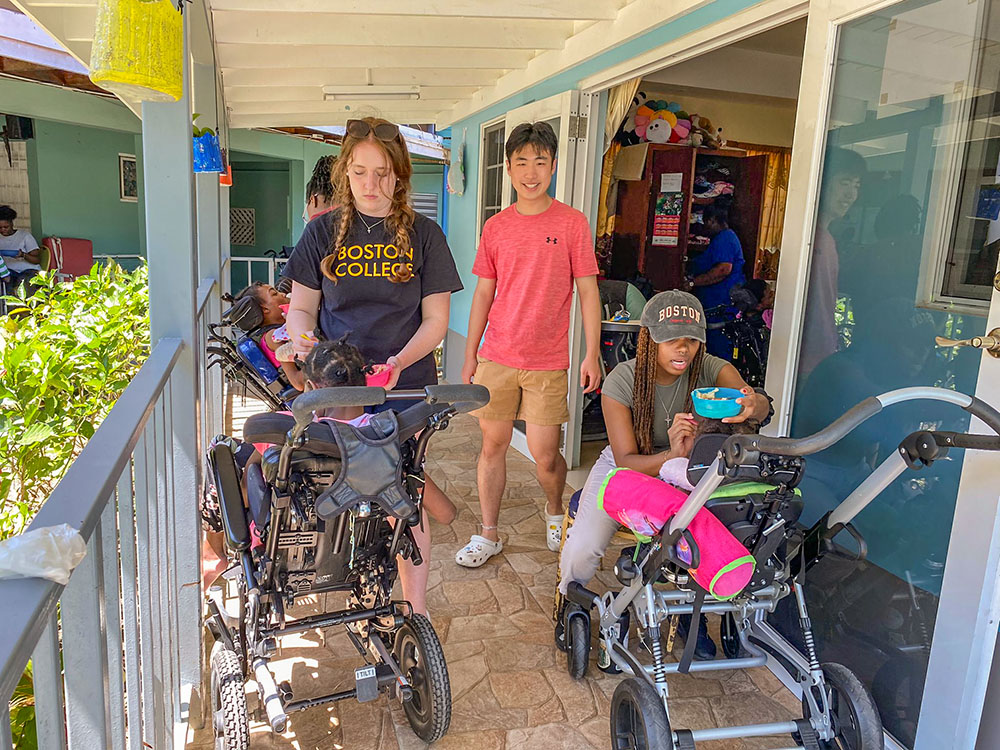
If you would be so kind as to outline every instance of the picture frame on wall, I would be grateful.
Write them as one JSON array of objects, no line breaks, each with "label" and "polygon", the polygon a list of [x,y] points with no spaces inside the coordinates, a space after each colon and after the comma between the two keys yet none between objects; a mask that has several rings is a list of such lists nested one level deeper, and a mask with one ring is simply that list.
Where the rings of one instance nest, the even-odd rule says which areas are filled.
[{"label": "picture frame on wall", "polygon": [[123,202],[138,202],[138,188],[136,156],[132,154],[124,154],[120,153],[118,156],[119,160],[119,174],[120,200]]}]

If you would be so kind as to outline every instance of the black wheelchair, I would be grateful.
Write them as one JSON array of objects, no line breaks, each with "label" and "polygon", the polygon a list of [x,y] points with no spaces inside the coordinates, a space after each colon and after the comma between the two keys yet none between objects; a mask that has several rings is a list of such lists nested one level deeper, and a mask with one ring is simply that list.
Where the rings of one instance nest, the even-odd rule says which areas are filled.
[{"label": "black wheelchair", "polygon": [[[431,435],[448,427],[451,417],[486,405],[489,391],[478,385],[440,385],[417,391],[387,392],[381,388],[347,387],[313,390],[296,398],[291,414],[269,413],[252,416],[244,426],[245,441],[271,444],[259,464],[249,463],[242,479],[230,448],[219,444],[209,454],[209,465],[217,488],[227,550],[238,565],[239,616],[230,615],[217,600],[210,601],[206,625],[214,639],[211,680],[212,716],[217,746],[237,750],[250,747],[245,684],[253,679],[260,699],[256,719],[266,719],[275,733],[285,733],[290,712],[346,699],[375,700],[383,691],[400,700],[415,734],[430,743],[446,734],[451,716],[450,683],[442,647],[428,618],[412,612],[407,602],[392,599],[398,556],[419,565],[422,561],[411,529],[421,522],[424,457]],[[366,663],[355,671],[353,689],[297,700],[301,686],[277,685],[269,665],[281,635],[344,625],[348,637]],[[406,399],[423,401],[397,413],[391,409],[375,415],[363,426],[314,418],[317,412],[340,406],[368,406]],[[328,592],[346,593],[346,608],[288,621],[284,610],[303,597]]]},{"label": "black wheelchair", "polygon": [[268,329],[263,326],[262,314],[255,301],[249,297],[239,300],[223,313],[221,323],[209,323],[207,340],[208,367],[219,366],[231,387],[239,387],[248,395],[267,404],[274,410],[285,409],[299,394],[280,368],[276,367],[264,354],[262,338]]},{"label": "black wheelchair", "polygon": [[[622,590],[599,595],[576,582],[569,584],[563,617],[569,673],[578,678],[585,674],[591,643],[590,616],[596,610],[604,653],[616,670],[629,675],[617,688],[610,704],[612,750],[693,750],[704,741],[791,734],[795,750],[883,750],[882,723],[874,700],[857,676],[841,664],[819,662],[804,592],[806,571],[826,555],[839,555],[857,561],[865,559],[867,545],[851,521],[907,469],[921,469],[945,457],[951,448],[1000,451],[1000,412],[978,399],[949,389],[903,388],[864,400],[823,430],[800,439],[766,437],[758,435],[702,435],[694,445],[687,475],[695,490],[656,537],[622,553],[614,568]],[[846,499],[807,530],[797,525],[805,501],[796,487],[804,476],[805,457],[830,447],[887,406],[915,400],[931,400],[959,406],[984,422],[996,434],[976,435],[939,431],[912,432]],[[786,683],[800,686],[803,718],[791,721],[694,730],[676,728],[669,712],[668,674],[760,667],[770,663],[787,673]],[[755,559],[755,572],[743,591],[727,601],[716,600],[695,582],[690,572],[699,566],[699,550],[687,527],[702,507],[712,512]],[[722,646],[727,659],[693,663],[695,622],[705,611],[722,615]],[[800,652],[767,619],[781,600],[792,594],[805,651]],[[668,662],[661,638],[672,644],[680,616],[691,616],[691,631],[679,662]],[[628,649],[619,631],[629,619],[637,624],[640,640],[653,661],[645,664]],[[843,545],[834,540],[844,532],[854,540]]]}]

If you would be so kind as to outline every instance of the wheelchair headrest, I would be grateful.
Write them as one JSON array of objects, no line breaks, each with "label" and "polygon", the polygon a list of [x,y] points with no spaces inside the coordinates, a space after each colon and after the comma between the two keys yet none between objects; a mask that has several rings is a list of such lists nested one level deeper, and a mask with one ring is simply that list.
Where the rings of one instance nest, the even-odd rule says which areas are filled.
[{"label": "wheelchair headrest", "polygon": [[223,320],[245,332],[250,332],[260,327],[263,323],[263,313],[257,300],[250,296],[246,296],[236,301],[229,310],[222,314]]}]

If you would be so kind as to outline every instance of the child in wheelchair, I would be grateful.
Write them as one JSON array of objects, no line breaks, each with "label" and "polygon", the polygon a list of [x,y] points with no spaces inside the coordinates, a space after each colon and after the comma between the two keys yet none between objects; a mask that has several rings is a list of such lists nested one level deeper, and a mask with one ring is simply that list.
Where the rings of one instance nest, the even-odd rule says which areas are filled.
[{"label": "child in wheelchair", "polygon": [[219,365],[228,383],[242,386],[246,393],[266,403],[273,409],[284,409],[304,388],[304,380],[290,353],[279,356],[279,352],[290,344],[284,320],[289,300],[284,293],[262,282],[254,282],[234,296],[225,295],[223,299],[232,305],[223,313],[222,322],[209,324],[208,345],[209,367]]},{"label": "child in wheelchair", "polygon": [[[372,367],[366,363],[359,350],[344,337],[338,341],[318,341],[302,366],[301,375],[305,393],[322,388],[364,386],[371,382]],[[206,522],[206,547],[203,555],[208,576],[220,573],[225,566],[214,562],[225,559],[221,523],[202,512]],[[242,474],[252,465],[261,463],[263,454],[273,445],[266,443],[247,445],[237,439],[222,436],[233,451]],[[330,408],[316,414],[317,421],[334,420],[360,427],[365,426],[374,415],[366,413],[365,407],[355,405]],[[450,523],[456,509],[442,492],[423,492],[422,509],[440,523]],[[410,565],[409,561],[402,561],[401,580],[404,596],[416,612],[426,615],[426,593],[421,586],[422,579],[415,581],[408,574]],[[430,535],[424,521],[412,530],[423,559],[430,560]],[[218,506],[214,498],[215,488],[210,486],[206,495],[206,507]],[[246,474],[243,474],[243,487],[246,492]],[[213,581],[206,579],[205,588]]]},{"label": "child in wheelchair", "polygon": [[234,296],[232,300],[236,304],[243,300],[247,300],[259,310],[260,324],[249,333],[260,332],[260,348],[273,366],[281,369],[291,385],[299,391],[304,390],[305,385],[303,376],[294,361],[294,356],[288,351],[290,342],[285,320],[290,301],[287,295],[274,287],[262,282],[254,282]]},{"label": "child in wheelchair", "polygon": [[[228,749],[243,748],[247,718],[243,682],[256,680],[261,710],[275,732],[284,733],[289,712],[345,699],[372,700],[385,691],[400,699],[414,732],[428,743],[444,735],[450,720],[450,690],[443,652],[429,620],[408,601],[392,598],[401,564],[426,565],[418,539],[426,524],[423,515],[423,465],[427,444],[433,433],[446,428],[452,415],[479,407],[489,399],[480,386],[429,386],[423,391],[388,392],[363,385],[369,369],[357,349],[343,340],[318,343],[304,363],[305,391],[295,402],[291,412],[254,415],[244,426],[244,439],[258,447],[241,477],[231,448],[218,444],[210,456],[228,554],[237,559],[240,617],[229,616],[216,598],[209,602],[209,627],[217,641],[213,655],[213,715],[226,718],[216,722],[216,735]],[[355,672],[355,688],[296,701],[291,684],[276,686],[268,664],[281,635],[344,624],[349,639],[367,663]],[[344,608],[289,620],[285,611],[304,597],[341,592]],[[410,402],[421,400],[405,410],[365,414],[365,406]],[[339,597],[316,597],[326,607]]]}]

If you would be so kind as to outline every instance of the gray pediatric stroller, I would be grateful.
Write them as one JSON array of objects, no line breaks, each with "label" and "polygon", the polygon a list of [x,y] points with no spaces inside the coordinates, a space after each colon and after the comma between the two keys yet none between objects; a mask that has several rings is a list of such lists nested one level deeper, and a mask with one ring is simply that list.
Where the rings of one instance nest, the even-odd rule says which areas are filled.
[{"label": "gray pediatric stroller", "polygon": [[[856,559],[863,559],[866,547],[851,521],[907,468],[920,469],[945,456],[951,448],[1000,450],[1000,412],[974,397],[939,388],[905,388],[866,399],[821,431],[800,439],[763,437],[758,435],[702,435],[693,448],[688,476],[695,488],[657,537],[620,557],[614,569],[622,590],[601,596],[576,583],[569,584],[564,622],[569,670],[577,678],[585,672],[590,643],[590,612],[596,610],[609,660],[629,676],[616,688],[611,705],[611,737],[614,750],[691,750],[704,741],[789,734],[799,750],[882,750],[883,730],[876,704],[857,676],[841,664],[819,664],[803,588],[806,571],[827,553],[848,554],[834,539],[844,531],[853,538]],[[805,457],[830,447],[887,406],[922,399],[957,405],[982,420],[996,435],[978,435],[920,430],[904,438],[896,450],[835,509],[805,531],[796,525],[804,504],[796,488],[804,474]],[[678,729],[671,722],[667,676],[673,673],[748,668],[766,665],[769,660],[779,665],[802,690],[802,720],[698,730]],[[719,602],[695,583],[690,572],[698,567],[698,548],[688,526],[703,507],[712,512],[755,559],[755,572],[746,587],[733,599]],[[673,638],[678,616],[689,615],[695,623],[702,612],[721,613],[723,650],[729,659],[692,663],[695,638],[689,635],[680,663],[667,663],[661,641],[661,623],[669,622],[668,641]],[[805,654],[792,647],[766,619],[789,593],[794,596]],[[617,637],[626,612],[635,622],[653,663],[644,665]],[[672,591],[656,585],[665,581],[674,584]]]},{"label": "gray pediatric stroller", "polygon": [[[241,478],[231,449],[222,443],[210,452],[210,464],[218,494],[227,548],[238,565],[239,615],[230,615],[217,600],[210,601],[207,626],[213,637],[211,692],[216,748],[244,750],[250,746],[245,684],[255,680],[259,698],[258,719],[266,719],[275,733],[285,733],[289,712],[349,699],[369,702],[385,692],[399,700],[416,735],[431,743],[448,731],[452,698],[444,653],[430,621],[393,596],[398,556],[421,565],[421,557],[410,528],[421,522],[424,455],[431,435],[447,427],[452,416],[486,405],[490,396],[483,386],[457,385],[388,393],[379,387],[328,388],[305,393],[294,400],[293,415],[271,413],[252,416],[244,427],[245,441],[271,444],[258,464],[251,463]],[[366,663],[354,672],[354,686],[342,692],[298,698],[300,690],[308,695],[308,685],[276,684],[269,665],[281,635],[344,625],[348,637]],[[315,412],[339,406],[367,406],[405,399],[422,401],[402,411],[382,411],[361,427],[329,420],[314,421]],[[346,607],[289,621],[284,611],[304,596],[342,591]],[[335,597],[316,597],[326,603]]]}]

